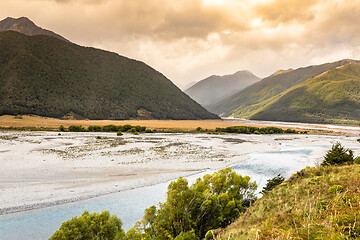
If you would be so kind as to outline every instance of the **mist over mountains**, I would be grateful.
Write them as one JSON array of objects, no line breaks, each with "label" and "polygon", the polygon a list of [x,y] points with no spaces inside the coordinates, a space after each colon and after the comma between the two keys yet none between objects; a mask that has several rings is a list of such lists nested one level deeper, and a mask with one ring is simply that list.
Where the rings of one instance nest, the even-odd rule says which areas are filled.
[{"label": "mist over mountains", "polygon": [[184,91],[188,94],[188,95],[201,104],[201,105],[206,106],[213,104],[253,84],[261,79],[248,71],[244,70],[245,71],[239,71],[233,74],[221,76],[214,75],[200,81],[195,84],[191,87]]}]

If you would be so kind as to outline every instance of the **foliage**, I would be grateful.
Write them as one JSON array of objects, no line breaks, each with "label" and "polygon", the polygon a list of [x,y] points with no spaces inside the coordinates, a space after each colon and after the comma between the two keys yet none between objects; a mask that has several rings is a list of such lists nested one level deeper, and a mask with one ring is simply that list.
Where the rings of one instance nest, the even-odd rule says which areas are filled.
[{"label": "foliage", "polygon": [[360,157],[359,156],[354,159],[354,164],[360,164]]},{"label": "foliage", "polygon": [[293,130],[289,129],[285,131],[283,129],[275,127],[267,127],[261,128],[249,126],[229,126],[231,127],[221,128],[216,128],[216,132],[236,133],[247,134],[273,134],[292,133],[299,133],[295,130]]},{"label": "foliage", "polygon": [[279,174],[277,176],[271,179],[267,180],[267,182],[266,186],[264,186],[262,191],[260,192],[263,194],[265,194],[270,191],[274,188],[282,183],[285,179],[284,177]]},{"label": "foliage", "polygon": [[81,239],[85,240],[92,239],[124,239],[125,235],[124,231],[122,228],[122,224],[121,220],[114,215],[110,215],[108,211],[104,211],[101,213],[90,213],[86,211],[80,216],[73,218],[63,223],[59,229],[54,234],[50,239],[51,240]]},{"label": "foliage", "polygon": [[352,164],[354,160],[354,156],[352,150],[350,149],[346,149],[338,142],[332,146],[332,149],[328,150],[325,156],[324,155],[324,160],[321,165],[324,166],[333,165]]},{"label": "foliage", "polygon": [[241,212],[244,212],[245,208],[242,202],[255,200],[254,192],[256,188],[256,182],[251,182],[248,176],[243,177],[237,174],[229,168],[227,168],[198,179],[193,185],[189,186],[186,179],[180,178],[169,185],[168,189],[166,202],[161,203],[158,210],[154,205],[146,210],[142,221],[143,231],[145,236],[152,239],[171,239],[180,235],[184,236],[193,230],[198,239],[204,237],[208,230],[229,225],[232,221],[239,217]]},{"label": "foliage", "polygon": [[68,130],[71,132],[86,132],[87,130],[86,128],[80,125],[73,125],[69,126]]},{"label": "foliage", "polygon": [[343,188],[341,185],[334,185],[330,187],[328,191],[328,193],[337,193],[342,192]]},{"label": "foliage", "polygon": [[68,130],[74,132],[83,132],[87,131],[92,132],[115,132],[119,133],[124,132],[133,132],[131,133],[140,132],[144,132],[147,130],[146,127],[142,126],[123,125],[114,125],[110,124],[112,125],[98,126],[89,126],[86,130],[86,128],[80,125],[73,125],[69,126]]},{"label": "foliage", "polygon": [[59,126],[59,131],[65,132],[63,131],[65,131],[65,127],[62,125]]},{"label": "foliage", "polygon": [[[218,239],[226,240],[231,239],[360,239],[360,190],[358,186],[360,185],[360,165],[345,165],[343,166],[331,166],[319,168],[312,168],[308,167],[296,173],[289,179],[259,199],[237,220],[224,231]],[[329,193],[329,189],[335,185],[342,186],[342,190]]]},{"label": "foliage", "polygon": [[209,112],[184,93],[162,74],[144,63],[124,57],[114,53],[92,48],[84,47],[48,36],[40,35],[30,37],[13,31],[0,32],[0,115],[32,114],[49,117],[61,118],[65,116],[72,115],[79,119],[130,119],[143,118],[142,113],[146,110],[148,118],[157,119],[218,119],[219,117]]}]

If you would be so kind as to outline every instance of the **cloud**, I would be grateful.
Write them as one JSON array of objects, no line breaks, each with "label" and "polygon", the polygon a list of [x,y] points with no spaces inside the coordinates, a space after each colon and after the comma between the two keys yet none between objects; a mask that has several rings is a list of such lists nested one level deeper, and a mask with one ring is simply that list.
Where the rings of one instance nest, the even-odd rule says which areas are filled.
[{"label": "cloud", "polygon": [[81,45],[97,47],[117,52],[123,55],[143,61],[162,72],[179,85],[185,85],[189,82],[199,80],[213,74],[229,74],[246,68],[263,77],[274,72],[280,68],[293,68],[337,60],[341,58],[360,58],[360,0],[233,0],[211,1],[195,0],[70,0],[13,0],[11,1],[0,1],[0,18],[27,16],[40,26],[55,31],[70,40]]}]

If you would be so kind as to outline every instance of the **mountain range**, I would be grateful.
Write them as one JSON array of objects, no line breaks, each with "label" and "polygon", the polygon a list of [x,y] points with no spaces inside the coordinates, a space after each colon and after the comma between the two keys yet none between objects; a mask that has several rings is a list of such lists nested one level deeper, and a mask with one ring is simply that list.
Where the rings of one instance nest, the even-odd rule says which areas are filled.
[{"label": "mountain range", "polygon": [[239,71],[233,74],[221,76],[214,75],[200,81],[195,84],[191,87],[184,91],[188,94],[188,95],[199,103],[203,106],[207,106],[215,103],[255,83],[261,79],[250,72],[245,70],[246,71]]},{"label": "mountain range", "polygon": [[72,43],[58,35],[38,27],[26,18],[13,19],[8,18],[1,21],[0,44],[0,115],[32,114],[58,118],[73,116],[77,118],[92,119],[215,119],[219,117],[209,112],[185,94],[161,73],[142,62],[127,58],[114,53],[88,47],[83,47]]},{"label": "mountain range", "polygon": [[219,102],[208,107],[209,110],[220,115],[240,118],[264,120],[289,121],[327,123],[339,123],[360,121],[359,109],[360,103],[358,90],[360,85],[360,75],[358,71],[360,62],[355,60],[344,59],[340,61],[291,70],[287,70],[270,76],[246,88]]}]

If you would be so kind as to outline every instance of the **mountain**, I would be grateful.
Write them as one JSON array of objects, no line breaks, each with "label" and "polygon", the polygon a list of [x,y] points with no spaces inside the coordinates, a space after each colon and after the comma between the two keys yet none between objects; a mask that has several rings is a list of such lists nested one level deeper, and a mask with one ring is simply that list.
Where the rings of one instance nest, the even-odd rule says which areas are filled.
[{"label": "mountain", "polygon": [[69,115],[74,115],[80,118],[97,119],[214,119],[219,117],[210,113],[185,94],[163,75],[144,63],[121,56],[117,54],[93,48],[84,47],[46,35],[39,35],[29,36],[13,31],[0,32],[0,115],[9,114],[32,114],[59,118]]},{"label": "mountain", "polygon": [[249,118],[253,119],[290,121],[311,122],[319,122],[338,123],[356,121],[360,121],[360,64],[349,64],[330,70],[296,85],[293,87],[268,100],[262,109]]},{"label": "mountain", "polygon": [[209,110],[215,113],[220,114],[223,116],[230,116],[242,118],[251,118],[256,113],[262,110],[266,104],[268,104],[269,99],[276,96],[281,93],[294,86],[334,68],[352,63],[356,64],[360,61],[350,60],[345,59],[337,62],[305,67],[275,75],[272,75],[254,84],[219,102],[208,107]]},{"label": "mountain", "polygon": [[0,22],[0,32],[2,31],[6,31],[10,30],[19,32],[29,36],[38,35],[46,35],[51,36],[65,41],[69,41],[68,40],[61,36],[53,32],[39,27],[32,22],[32,21],[25,17],[21,17],[16,19],[14,18],[8,17]]},{"label": "mountain", "polygon": [[221,100],[255,83],[261,79],[256,76],[248,71],[239,71],[230,75],[218,76],[214,75],[207,78],[198,82],[184,92],[202,105],[205,106],[212,104]]}]

